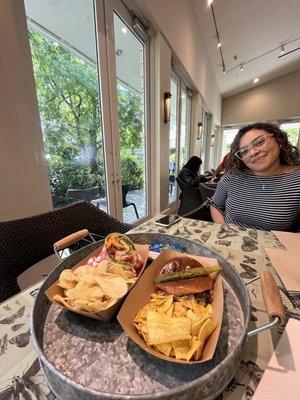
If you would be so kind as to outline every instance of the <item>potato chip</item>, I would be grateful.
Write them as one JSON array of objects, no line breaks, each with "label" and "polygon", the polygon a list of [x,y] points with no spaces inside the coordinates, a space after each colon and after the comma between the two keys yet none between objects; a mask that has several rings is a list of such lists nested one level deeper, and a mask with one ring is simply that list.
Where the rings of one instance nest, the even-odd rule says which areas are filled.
[{"label": "potato chip", "polygon": [[59,279],[58,286],[63,287],[61,288],[69,289],[73,288],[77,284],[78,280],[76,276],[70,269],[67,269],[61,272]]},{"label": "potato chip", "polygon": [[94,267],[87,265],[82,265],[74,269],[73,273],[77,276],[82,276],[91,274],[93,275],[95,271],[95,267]]},{"label": "potato chip", "polygon": [[106,276],[96,277],[97,282],[101,287],[105,294],[110,297],[118,299],[122,297],[127,293],[128,289],[128,287],[124,279],[119,276],[113,275],[109,276]]},{"label": "potato chip", "polygon": [[166,316],[154,311],[149,311],[147,315],[147,319],[145,323],[148,335],[148,342],[150,345],[155,344],[159,344],[172,342],[177,340],[190,339],[191,337],[190,333],[191,325],[191,321],[187,318],[175,318]]}]

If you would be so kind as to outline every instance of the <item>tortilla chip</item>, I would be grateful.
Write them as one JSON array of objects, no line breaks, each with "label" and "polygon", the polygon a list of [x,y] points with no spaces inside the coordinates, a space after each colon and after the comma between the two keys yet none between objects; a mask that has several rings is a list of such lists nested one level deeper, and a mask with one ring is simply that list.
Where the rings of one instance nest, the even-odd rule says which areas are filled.
[{"label": "tortilla chip", "polygon": [[168,343],[179,340],[190,339],[191,321],[187,318],[178,318],[170,317],[166,316],[154,311],[149,311],[147,315],[147,319],[145,323],[146,330],[148,334],[148,345],[157,344]]}]

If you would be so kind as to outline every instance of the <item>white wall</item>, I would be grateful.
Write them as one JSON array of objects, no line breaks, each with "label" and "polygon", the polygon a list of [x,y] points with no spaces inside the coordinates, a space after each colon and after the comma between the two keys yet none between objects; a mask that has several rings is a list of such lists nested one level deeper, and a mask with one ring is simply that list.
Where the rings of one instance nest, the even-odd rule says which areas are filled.
[{"label": "white wall", "polygon": [[52,204],[48,176],[43,153],[43,146],[39,120],[30,52],[28,47],[27,30],[23,2],[18,0],[0,0],[0,7],[0,130],[0,191],[1,195],[0,208],[0,221],[15,219],[48,211],[52,209]]},{"label": "white wall", "polygon": [[139,0],[138,2],[144,10],[144,15],[154,24],[158,27],[190,77],[195,87],[201,95],[209,110],[217,121],[221,122],[221,96],[214,73],[207,54],[201,32],[199,28],[193,8],[189,0]]},{"label": "white wall", "polygon": [[295,72],[271,81],[223,100],[222,111],[222,125],[229,125],[259,121],[288,119],[291,118],[300,117],[300,71]]}]

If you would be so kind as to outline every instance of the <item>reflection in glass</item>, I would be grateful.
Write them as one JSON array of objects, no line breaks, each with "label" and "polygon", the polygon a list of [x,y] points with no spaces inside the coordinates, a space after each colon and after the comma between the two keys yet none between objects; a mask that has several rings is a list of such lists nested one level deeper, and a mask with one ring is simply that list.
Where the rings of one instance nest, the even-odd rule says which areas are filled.
[{"label": "reflection in glass", "polygon": [[[123,220],[126,222],[132,222],[147,215],[146,160],[146,140],[145,117],[145,46],[133,33],[125,23],[114,12],[114,26],[116,57],[117,82],[118,119],[120,138],[121,168],[123,191]],[[136,214],[134,206],[125,207],[125,199],[124,197],[127,190],[126,199],[127,203],[132,203],[136,206],[137,212]]]}]

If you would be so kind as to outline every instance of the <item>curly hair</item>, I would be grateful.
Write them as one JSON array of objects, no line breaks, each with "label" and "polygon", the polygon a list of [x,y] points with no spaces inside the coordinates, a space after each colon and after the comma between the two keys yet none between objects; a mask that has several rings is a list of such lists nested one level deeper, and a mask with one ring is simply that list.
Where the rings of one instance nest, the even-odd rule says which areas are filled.
[{"label": "curly hair", "polygon": [[244,162],[236,157],[235,154],[239,149],[240,139],[248,132],[252,130],[262,130],[272,135],[280,147],[280,153],[279,155],[281,164],[286,165],[299,165],[299,152],[297,148],[291,144],[288,140],[287,133],[279,128],[277,125],[269,123],[256,123],[250,124],[241,128],[235,137],[231,145],[228,160],[226,166],[226,171],[242,171],[248,169]]}]

